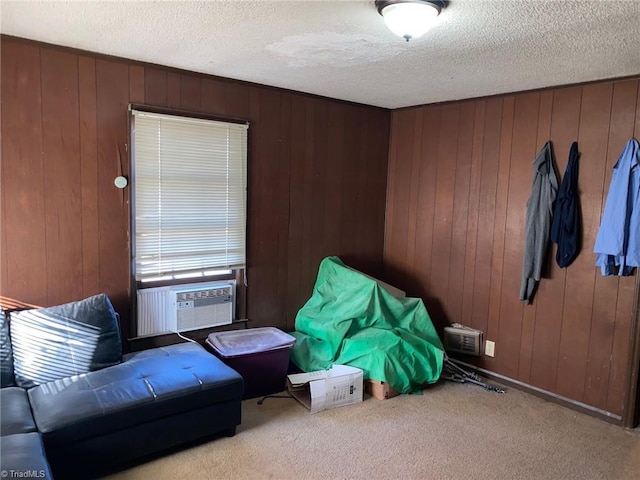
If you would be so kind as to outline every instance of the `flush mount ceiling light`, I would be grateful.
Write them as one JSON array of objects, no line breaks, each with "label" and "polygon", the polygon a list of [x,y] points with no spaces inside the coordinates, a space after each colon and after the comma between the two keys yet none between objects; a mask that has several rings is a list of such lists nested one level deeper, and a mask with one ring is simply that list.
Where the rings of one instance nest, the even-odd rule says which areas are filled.
[{"label": "flush mount ceiling light", "polygon": [[430,27],[435,19],[446,5],[446,1],[442,0],[375,0],[375,5],[379,13],[383,16],[385,23],[390,30],[395,34],[406,39],[407,43],[412,38],[417,38],[424,34]]}]

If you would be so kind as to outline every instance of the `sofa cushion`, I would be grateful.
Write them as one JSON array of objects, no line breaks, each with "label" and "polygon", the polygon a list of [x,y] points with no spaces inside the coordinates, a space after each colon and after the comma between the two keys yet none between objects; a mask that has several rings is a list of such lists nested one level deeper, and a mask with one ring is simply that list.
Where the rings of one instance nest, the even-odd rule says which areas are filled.
[{"label": "sofa cushion", "polygon": [[15,378],[18,385],[27,388],[54,380],[104,368],[121,362],[122,352],[118,321],[114,310],[108,298],[104,293],[83,300],[53,307],[20,311],[11,313],[11,325],[10,332],[13,349]]},{"label": "sofa cushion", "polygon": [[33,418],[26,391],[18,387],[9,387],[0,389],[0,423],[1,421],[0,431],[2,436],[36,431],[36,427]]},{"label": "sofa cushion", "polygon": [[98,371],[58,380],[30,389],[28,393],[38,430],[43,433],[47,446],[88,438],[178,414],[190,410],[230,401],[240,401],[243,393],[243,381],[240,375],[198,344],[187,343],[138,352],[127,357],[123,363]]},{"label": "sofa cushion", "polygon": [[13,363],[13,356],[9,331],[9,324],[8,319],[5,315],[4,311],[0,309],[0,374],[1,372],[0,385],[2,388],[15,385]]},{"label": "sofa cushion", "polygon": [[18,434],[3,436],[0,445],[0,466],[3,478],[10,476],[10,478],[28,477],[48,480],[53,478],[46,457],[41,437],[37,432],[30,433]]}]

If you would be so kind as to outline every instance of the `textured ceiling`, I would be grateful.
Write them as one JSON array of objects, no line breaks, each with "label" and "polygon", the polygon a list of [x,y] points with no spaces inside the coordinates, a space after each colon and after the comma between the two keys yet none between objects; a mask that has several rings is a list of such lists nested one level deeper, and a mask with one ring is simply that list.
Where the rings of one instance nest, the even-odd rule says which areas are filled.
[{"label": "textured ceiling", "polygon": [[278,1],[274,0],[181,2],[96,1],[84,2],[31,2],[0,1],[1,33],[127,58],[389,108],[393,108],[609,78],[640,74],[640,0],[452,0],[438,18],[435,26],[422,37],[408,42],[388,32],[372,0]]}]

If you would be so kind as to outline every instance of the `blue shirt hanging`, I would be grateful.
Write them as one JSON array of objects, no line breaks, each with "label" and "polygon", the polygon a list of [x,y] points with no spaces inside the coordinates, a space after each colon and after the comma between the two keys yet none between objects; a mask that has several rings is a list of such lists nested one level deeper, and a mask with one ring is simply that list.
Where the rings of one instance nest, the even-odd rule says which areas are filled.
[{"label": "blue shirt hanging", "polygon": [[595,264],[601,268],[602,275],[612,275],[618,266],[618,275],[623,276],[630,275],[634,267],[640,266],[640,145],[636,139],[630,139],[614,167],[600,228],[595,242],[594,251],[597,255]]}]

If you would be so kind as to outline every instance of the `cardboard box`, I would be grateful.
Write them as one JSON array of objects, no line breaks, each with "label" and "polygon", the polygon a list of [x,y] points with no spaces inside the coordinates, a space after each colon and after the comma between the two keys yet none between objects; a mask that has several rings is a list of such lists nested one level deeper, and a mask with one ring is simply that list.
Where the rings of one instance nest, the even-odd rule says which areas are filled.
[{"label": "cardboard box", "polygon": [[363,371],[359,368],[343,365],[334,365],[331,369],[305,373],[287,375],[287,388],[292,396],[313,413],[333,408],[363,402]]},{"label": "cardboard box", "polygon": [[400,395],[400,392],[391,387],[388,383],[376,380],[365,380],[364,383],[365,392],[370,395],[379,400],[383,400],[391,398]]}]

